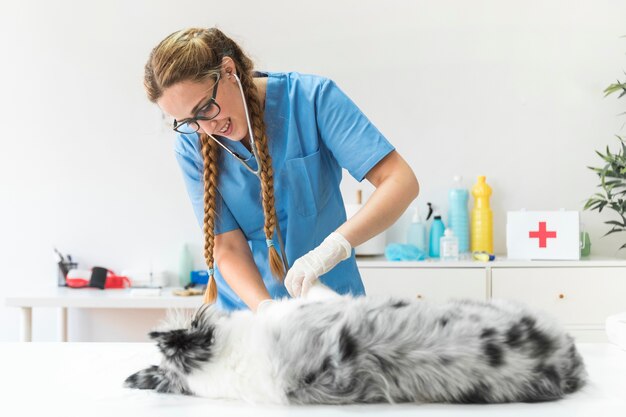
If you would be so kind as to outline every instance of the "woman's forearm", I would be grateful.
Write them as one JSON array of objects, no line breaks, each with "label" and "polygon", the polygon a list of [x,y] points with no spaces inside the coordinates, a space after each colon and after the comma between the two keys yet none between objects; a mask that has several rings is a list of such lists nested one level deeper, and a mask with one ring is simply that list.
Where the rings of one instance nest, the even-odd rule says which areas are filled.
[{"label": "woman's forearm", "polygon": [[402,214],[419,193],[419,185],[415,176],[409,165],[395,152],[384,159],[371,170],[366,177],[377,189],[358,213],[337,229],[348,241],[354,247],[363,243],[390,227]]},{"label": "woman's forearm", "polygon": [[220,272],[227,283],[232,289],[248,306],[251,310],[255,311],[260,301],[271,298],[263,282],[263,280],[255,263],[249,246],[245,238],[239,229],[216,236],[216,249],[215,258],[219,267]]}]

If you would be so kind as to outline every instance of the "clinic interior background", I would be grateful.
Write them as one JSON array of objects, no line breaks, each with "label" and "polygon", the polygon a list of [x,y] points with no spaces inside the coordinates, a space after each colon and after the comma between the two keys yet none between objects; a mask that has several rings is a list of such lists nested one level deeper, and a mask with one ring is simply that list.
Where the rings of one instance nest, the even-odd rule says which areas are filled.
[{"label": "clinic interior background", "polygon": [[[335,80],[404,156],[420,180],[421,192],[417,202],[424,214],[427,200],[434,203],[446,217],[447,195],[454,174],[461,174],[469,188],[482,173],[492,187],[496,253],[505,253],[506,210],[581,210],[586,198],[596,191],[597,180],[587,166],[601,164],[593,150],[617,145],[616,134],[626,135],[625,101],[603,97],[602,90],[617,79],[623,79],[626,68],[626,2],[603,0],[573,2],[565,0],[396,1],[384,3],[368,0],[294,2],[290,1],[113,1],[23,0],[3,3],[0,24],[3,62],[0,68],[0,108],[3,119],[0,154],[0,297],[25,289],[56,285],[56,272],[52,246],[70,254],[85,267],[100,265],[116,271],[131,268],[177,271],[180,245],[190,243],[197,268],[202,268],[202,234],[197,225],[173,153],[174,138],[156,106],[147,101],[142,88],[142,69],[151,48],[170,32],[190,26],[218,26],[242,45],[260,69],[321,74]],[[96,309],[70,315],[70,340],[145,340],[144,328],[162,312],[122,310],[105,313]],[[611,213],[583,212],[581,216],[591,236],[593,255],[625,257],[626,251],[616,252],[625,236],[602,237]],[[34,309],[33,341],[55,340],[56,312],[51,309]],[[0,341],[18,340],[19,311],[0,306]],[[343,194],[348,204],[360,186],[368,197],[374,188],[358,183],[344,171]],[[386,233],[388,242],[403,242],[407,220],[406,215]],[[127,320],[123,330],[115,324]]]}]

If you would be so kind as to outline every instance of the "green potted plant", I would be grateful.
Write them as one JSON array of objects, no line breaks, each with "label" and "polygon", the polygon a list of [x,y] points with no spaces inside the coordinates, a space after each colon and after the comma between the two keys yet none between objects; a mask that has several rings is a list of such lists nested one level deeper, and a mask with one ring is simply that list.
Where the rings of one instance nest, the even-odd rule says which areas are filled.
[{"label": "green potted plant", "polygon": [[[612,153],[607,144],[605,155],[597,150],[596,152],[604,162],[604,166],[600,168],[596,167],[587,167],[596,173],[600,179],[600,184],[601,192],[596,193],[588,199],[584,207],[585,210],[598,210],[599,213],[605,208],[613,209],[619,216],[620,220],[610,220],[603,222],[612,228],[603,236],[606,236],[613,233],[626,231],[626,140],[618,135],[617,137],[621,145],[617,153]],[[620,92],[618,98],[623,98],[626,94],[626,82],[620,82],[619,80],[615,83],[610,85],[604,90],[605,96]],[[619,248],[620,250],[626,248],[626,243]]]}]

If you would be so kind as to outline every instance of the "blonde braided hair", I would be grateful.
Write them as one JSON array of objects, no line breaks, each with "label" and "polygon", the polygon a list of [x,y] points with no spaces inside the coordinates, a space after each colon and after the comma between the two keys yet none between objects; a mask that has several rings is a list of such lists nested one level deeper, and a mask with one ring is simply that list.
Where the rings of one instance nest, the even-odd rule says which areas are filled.
[{"label": "blonde braided hair", "polygon": [[[236,43],[217,28],[204,29],[200,28],[190,28],[173,33],[160,42],[152,51],[145,67],[144,86],[150,100],[155,103],[167,88],[184,81],[202,82],[211,77],[217,78],[224,57],[229,57],[234,61],[241,83],[249,112],[259,158],[258,163],[261,169],[261,198],[265,221],[264,230],[267,242],[272,241],[278,221],[275,207],[274,184],[274,175],[263,116],[264,112],[253,77],[253,64]],[[219,146],[207,135],[201,132],[200,139],[204,164],[204,234],[205,238],[204,253],[205,260],[210,272],[209,284],[204,296],[204,303],[213,303],[217,297],[217,287],[212,273],[214,266],[214,231],[216,211],[215,207],[217,190]],[[274,277],[281,281],[286,273],[282,258],[273,245],[268,245],[270,268]]]}]

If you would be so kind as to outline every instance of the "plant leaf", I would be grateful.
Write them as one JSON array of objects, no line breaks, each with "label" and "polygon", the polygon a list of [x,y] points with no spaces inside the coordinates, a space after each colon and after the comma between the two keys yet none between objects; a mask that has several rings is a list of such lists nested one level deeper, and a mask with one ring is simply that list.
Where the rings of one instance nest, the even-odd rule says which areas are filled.
[{"label": "plant leaf", "polygon": [[612,229],[604,235],[601,237],[605,237],[613,233],[621,232],[625,230],[621,229],[616,229],[614,228]]}]

